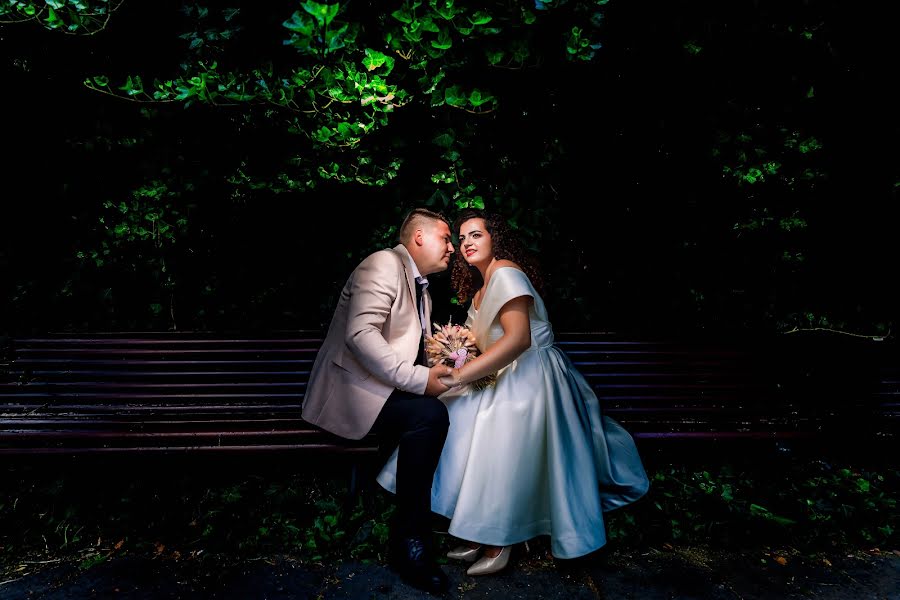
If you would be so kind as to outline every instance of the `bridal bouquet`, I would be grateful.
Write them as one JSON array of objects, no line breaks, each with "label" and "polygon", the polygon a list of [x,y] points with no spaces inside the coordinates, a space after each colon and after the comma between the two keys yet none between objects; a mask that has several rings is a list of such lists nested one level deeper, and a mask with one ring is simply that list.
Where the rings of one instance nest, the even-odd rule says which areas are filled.
[{"label": "bridal bouquet", "polygon": [[[441,363],[454,368],[459,368],[477,356],[479,352],[474,335],[468,328],[448,322],[448,324],[442,326],[434,323],[434,334],[425,338],[425,351],[430,366]],[[483,389],[496,383],[496,374],[491,374],[470,383],[474,389]]]}]

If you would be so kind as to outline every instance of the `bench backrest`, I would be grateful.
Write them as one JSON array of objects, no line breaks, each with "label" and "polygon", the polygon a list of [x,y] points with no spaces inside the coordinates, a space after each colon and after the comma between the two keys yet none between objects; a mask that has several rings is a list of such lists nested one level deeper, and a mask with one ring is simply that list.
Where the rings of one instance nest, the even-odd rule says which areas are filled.
[{"label": "bench backrest", "polygon": [[[179,449],[219,451],[275,450],[374,451],[374,439],[346,442],[308,425],[298,415],[311,366],[322,341],[321,332],[293,332],[263,337],[223,336],[193,333],[115,334],[83,336],[53,336],[15,340],[7,352],[5,371],[0,376],[0,452],[54,452],[138,449],[157,452]],[[637,439],[793,439],[847,434],[890,437],[897,431],[900,391],[895,346],[887,353],[883,347],[848,350],[841,356],[804,344],[767,345],[625,340],[604,334],[559,334],[558,344],[596,391],[605,413],[620,421]]]}]

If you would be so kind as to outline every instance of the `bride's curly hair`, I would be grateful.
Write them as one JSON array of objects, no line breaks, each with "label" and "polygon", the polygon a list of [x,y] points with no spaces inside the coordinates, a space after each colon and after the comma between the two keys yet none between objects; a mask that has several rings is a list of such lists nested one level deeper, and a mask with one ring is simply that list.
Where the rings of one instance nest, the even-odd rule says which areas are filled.
[{"label": "bride's curly hair", "polygon": [[[513,261],[521,267],[539,293],[543,295],[543,278],[536,258],[528,250],[504,218],[496,214],[474,209],[464,209],[454,221],[454,234],[458,234],[460,226],[469,219],[478,218],[483,220],[491,239],[493,253],[496,258]],[[455,257],[451,274],[451,284],[456,291],[459,302],[465,302],[473,297],[475,293],[483,284],[482,276],[477,268],[468,264],[460,250]]]}]

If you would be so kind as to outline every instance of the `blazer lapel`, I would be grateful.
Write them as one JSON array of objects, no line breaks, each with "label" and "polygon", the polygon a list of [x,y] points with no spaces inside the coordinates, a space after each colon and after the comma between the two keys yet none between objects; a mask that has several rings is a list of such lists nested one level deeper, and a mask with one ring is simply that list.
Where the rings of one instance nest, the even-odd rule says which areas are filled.
[{"label": "blazer lapel", "polygon": [[[417,304],[416,299],[415,283],[411,271],[409,268],[409,263],[412,259],[407,250],[402,244],[399,244],[392,249],[401,259],[401,263],[404,269],[407,283],[407,288],[411,298],[414,308]],[[426,315],[430,314],[426,308]]]}]

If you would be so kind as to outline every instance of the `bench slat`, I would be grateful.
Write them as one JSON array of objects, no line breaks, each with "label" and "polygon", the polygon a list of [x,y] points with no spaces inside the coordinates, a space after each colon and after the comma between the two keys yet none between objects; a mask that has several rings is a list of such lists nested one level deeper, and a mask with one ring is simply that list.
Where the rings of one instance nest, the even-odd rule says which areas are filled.
[{"label": "bench slat", "polygon": [[212,452],[221,453],[236,453],[243,454],[253,452],[294,452],[331,454],[335,453],[361,455],[370,455],[376,453],[377,449],[373,447],[361,447],[349,446],[341,442],[328,444],[300,444],[296,443],[270,444],[199,446],[153,446],[99,447],[95,446],[77,447],[34,447],[30,448],[0,447],[0,455],[69,455],[109,453],[138,453],[142,454],[155,453],[170,453],[175,454]]},{"label": "bench slat", "polygon": [[[288,332],[257,337],[172,332],[144,333],[125,332],[87,336],[51,335],[15,340],[8,362],[0,364],[0,454],[46,454],[95,452],[230,452],[275,451],[374,452],[374,437],[355,442],[338,439],[302,421],[298,414],[310,369],[322,342],[321,332]],[[638,440],[754,440],[811,439],[850,430],[892,439],[900,416],[900,375],[896,349],[856,357],[848,367],[830,357],[821,365],[818,357],[803,361],[804,352],[788,346],[774,353],[763,343],[736,344],[713,342],[691,344],[661,340],[623,340],[604,334],[568,333],[557,336],[557,343],[596,392],[604,412],[618,419]]]}]

